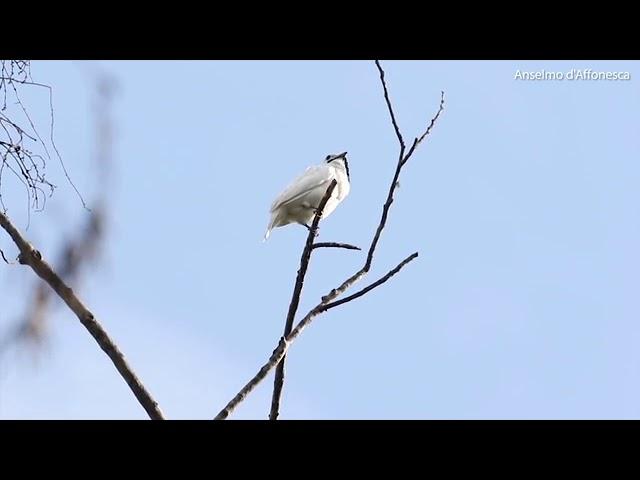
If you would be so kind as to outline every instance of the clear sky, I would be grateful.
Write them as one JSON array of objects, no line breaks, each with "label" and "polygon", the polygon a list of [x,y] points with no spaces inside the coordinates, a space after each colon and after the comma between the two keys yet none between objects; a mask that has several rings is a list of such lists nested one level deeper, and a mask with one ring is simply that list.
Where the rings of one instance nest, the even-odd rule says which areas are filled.
[{"label": "clear sky", "polygon": [[[378,278],[415,250],[421,255],[389,282],[365,297],[320,316],[290,349],[281,418],[372,419],[640,418],[640,63],[592,61],[382,61],[400,125],[408,140],[422,131],[437,109],[441,89],[446,92],[446,109],[432,133],[406,167],[370,275],[360,286]],[[98,64],[117,79],[120,88],[114,101],[116,180],[109,193],[110,213],[106,250],[99,266],[90,270],[77,290],[119,345],[168,418],[212,418],[267,359],[281,335],[306,231],[297,225],[278,229],[262,244],[271,200],[298,174],[330,153],[349,151],[352,193],[321,226],[321,240],[369,245],[396,162],[397,142],[388,117],[375,65],[368,61],[107,61]],[[51,315],[46,346],[36,354],[27,350],[12,351],[0,357],[0,418],[147,418],[108,358],[68,309],[58,303]],[[53,86],[56,144],[77,187],[89,201],[96,191],[92,160],[94,129],[90,83],[81,62],[32,62],[33,79]],[[44,212],[32,214],[27,235],[48,259],[87,215],[55,162],[50,162],[46,175],[59,186]],[[300,308],[302,314],[362,264],[364,253],[324,249],[313,256]],[[27,268],[0,263],[0,334],[18,321],[35,278]],[[516,71],[565,71],[583,69],[630,72],[631,80],[518,80]],[[231,418],[267,418],[273,379],[270,375]],[[24,232],[27,226],[25,193],[7,182],[2,191],[12,219]],[[35,90],[24,98],[40,130],[49,133],[47,91]],[[15,257],[15,249],[5,233],[0,231],[0,248]]]}]

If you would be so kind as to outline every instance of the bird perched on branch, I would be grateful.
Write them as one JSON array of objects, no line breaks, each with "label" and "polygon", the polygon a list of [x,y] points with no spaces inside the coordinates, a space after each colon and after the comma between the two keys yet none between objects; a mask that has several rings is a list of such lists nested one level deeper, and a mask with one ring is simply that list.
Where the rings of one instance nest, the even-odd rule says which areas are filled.
[{"label": "bird perched on branch", "polygon": [[347,151],[336,155],[327,155],[325,162],[319,165],[309,167],[304,173],[297,178],[276,198],[271,207],[271,218],[263,241],[267,241],[272,229],[294,223],[310,228],[318,206],[333,179],[338,182],[323,211],[321,219],[327,218],[347,196],[350,190],[350,182],[348,162],[346,157]]}]

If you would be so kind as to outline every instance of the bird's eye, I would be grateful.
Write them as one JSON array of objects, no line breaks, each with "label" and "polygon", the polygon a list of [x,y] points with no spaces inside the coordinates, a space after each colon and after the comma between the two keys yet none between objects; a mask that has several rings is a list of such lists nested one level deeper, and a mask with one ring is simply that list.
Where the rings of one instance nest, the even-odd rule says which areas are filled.
[{"label": "bird's eye", "polygon": [[325,161],[328,161],[331,157],[331,155],[327,155],[325,159]]}]

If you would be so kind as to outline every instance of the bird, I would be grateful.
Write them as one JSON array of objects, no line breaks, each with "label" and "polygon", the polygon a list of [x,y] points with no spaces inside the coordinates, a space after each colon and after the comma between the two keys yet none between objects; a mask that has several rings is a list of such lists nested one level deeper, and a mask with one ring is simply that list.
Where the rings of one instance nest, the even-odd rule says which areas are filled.
[{"label": "bird", "polygon": [[350,191],[350,176],[346,151],[338,154],[328,154],[323,163],[309,167],[286,188],[280,194],[273,202],[270,209],[270,220],[263,241],[268,239],[272,230],[276,228],[291,224],[299,224],[305,226],[309,231],[317,208],[333,179],[338,182],[322,213],[322,219],[327,218],[348,195]]}]

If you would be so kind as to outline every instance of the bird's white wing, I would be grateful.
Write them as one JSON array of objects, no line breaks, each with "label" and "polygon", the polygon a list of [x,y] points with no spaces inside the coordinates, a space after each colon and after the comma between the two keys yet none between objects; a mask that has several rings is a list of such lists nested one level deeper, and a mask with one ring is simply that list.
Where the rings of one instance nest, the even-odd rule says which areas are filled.
[{"label": "bird's white wing", "polygon": [[271,207],[271,212],[282,206],[287,204],[307,194],[313,190],[324,185],[328,188],[329,183],[333,178],[332,169],[325,165],[310,166],[306,171],[292,182],[274,201]]}]

